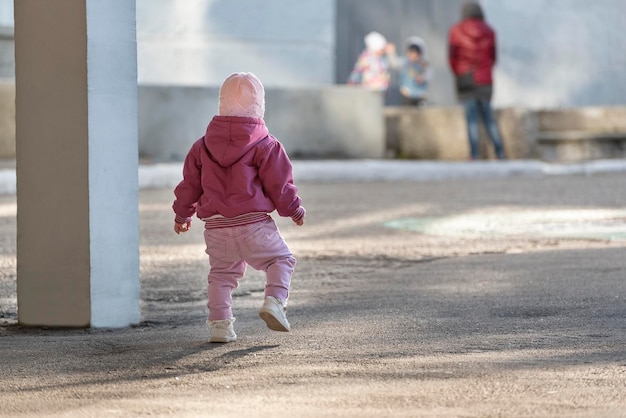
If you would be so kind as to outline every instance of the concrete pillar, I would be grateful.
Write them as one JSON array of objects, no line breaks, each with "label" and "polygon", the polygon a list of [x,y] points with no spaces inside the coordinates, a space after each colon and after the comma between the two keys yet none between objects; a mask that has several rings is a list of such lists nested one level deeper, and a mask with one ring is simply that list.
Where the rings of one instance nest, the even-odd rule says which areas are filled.
[{"label": "concrete pillar", "polygon": [[89,327],[123,327],[140,321],[139,297],[138,210],[137,72],[134,0],[15,0],[16,82],[17,226],[17,283],[19,324],[30,326]]}]

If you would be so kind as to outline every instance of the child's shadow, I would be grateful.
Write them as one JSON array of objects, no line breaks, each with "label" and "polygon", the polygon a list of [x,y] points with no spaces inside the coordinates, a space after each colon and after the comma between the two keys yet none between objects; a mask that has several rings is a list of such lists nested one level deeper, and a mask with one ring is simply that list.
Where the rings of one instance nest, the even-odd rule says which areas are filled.
[{"label": "child's shadow", "polygon": [[[222,354],[216,357],[208,357],[193,362],[183,367],[190,372],[200,372],[215,371],[219,370],[233,362],[239,359],[258,352],[278,347],[280,345],[263,345],[230,351]],[[207,342],[203,342],[202,344],[165,356],[155,359],[155,363],[171,364],[188,357],[206,351],[211,351],[218,347],[223,347],[223,344],[219,344]]]}]

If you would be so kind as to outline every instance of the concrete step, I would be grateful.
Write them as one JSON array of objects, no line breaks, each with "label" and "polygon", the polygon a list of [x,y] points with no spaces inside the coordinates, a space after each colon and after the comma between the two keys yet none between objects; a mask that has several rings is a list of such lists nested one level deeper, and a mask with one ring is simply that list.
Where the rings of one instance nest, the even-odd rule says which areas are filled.
[{"label": "concrete step", "polygon": [[542,132],[547,131],[551,132],[558,131],[581,131],[604,132],[626,132],[626,107],[622,106],[608,106],[604,107],[588,107],[546,110],[541,110],[536,112],[537,120],[537,131]]},{"label": "concrete step", "polygon": [[546,131],[538,133],[536,143],[540,159],[547,161],[580,161],[596,159],[617,158],[626,158],[626,131],[618,132],[597,132],[581,130],[571,130],[567,131]]}]

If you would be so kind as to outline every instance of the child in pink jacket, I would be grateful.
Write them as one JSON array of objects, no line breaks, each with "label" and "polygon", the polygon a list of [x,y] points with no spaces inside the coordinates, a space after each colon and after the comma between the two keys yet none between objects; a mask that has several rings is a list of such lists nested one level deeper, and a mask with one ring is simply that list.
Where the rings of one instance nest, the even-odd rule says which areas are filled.
[{"label": "child in pink jacket", "polygon": [[205,135],[193,144],[184,162],[183,179],[175,189],[174,211],[176,215],[174,229],[177,234],[188,231],[194,214],[205,222],[206,251],[209,256],[210,270],[208,277],[208,321],[211,342],[230,342],[236,340],[231,294],[244,274],[247,264],[266,273],[265,299],[259,314],[270,330],[289,332],[290,326],[286,317],[286,307],[291,279],[296,260],[286,244],[270,214],[276,209],[280,216],[289,217],[298,225],[303,225],[306,213],[293,181],[291,163],[281,143],[269,133],[263,119],[265,110],[264,86],[253,73],[233,73],[222,83],[219,95],[219,115],[213,117],[207,128]]}]

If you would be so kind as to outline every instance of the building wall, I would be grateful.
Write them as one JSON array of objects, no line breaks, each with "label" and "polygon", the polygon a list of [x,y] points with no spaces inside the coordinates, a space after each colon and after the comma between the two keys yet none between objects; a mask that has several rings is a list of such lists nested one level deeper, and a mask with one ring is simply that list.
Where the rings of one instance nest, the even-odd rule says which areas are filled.
[{"label": "building wall", "polygon": [[7,26],[12,27],[14,20],[14,9],[13,0],[0,0],[0,26]]},{"label": "building wall", "polygon": [[[585,106],[620,105],[626,102],[626,72],[622,71],[626,64],[626,44],[620,30],[626,23],[626,0],[569,0],[565,2],[549,0],[482,0],[487,20],[496,30],[498,37],[498,61],[495,71],[495,85],[494,106],[499,107],[524,107],[532,109]],[[408,35],[419,35],[426,41],[428,58],[435,71],[430,94],[431,103],[437,105],[450,105],[456,102],[453,86],[453,79],[447,63],[447,33],[450,26],[459,20],[462,0],[422,0],[418,1],[402,0],[337,0],[337,59],[336,76],[337,82],[345,82],[350,69],[363,46],[363,36],[371,30],[378,30],[399,46]],[[391,97],[391,103],[397,103],[397,98]]]},{"label": "building wall", "polygon": [[15,76],[15,63],[14,56],[15,52],[14,47],[13,31],[12,27],[6,27],[0,26],[0,79],[7,79],[12,80]]},{"label": "building wall", "polygon": [[0,78],[9,78],[11,79],[15,77],[14,43],[13,36],[14,17],[13,0],[0,0]]},{"label": "building wall", "polygon": [[[397,46],[398,54],[403,54],[405,41],[409,36],[418,36],[424,39],[426,46],[426,57],[434,71],[434,77],[431,81],[429,98],[430,104],[447,105],[456,103],[452,75],[448,69],[447,52],[447,30],[458,18],[462,0],[419,0],[387,0],[383,2],[376,0],[337,0],[337,54],[336,77],[337,83],[345,83],[358,56],[364,48],[364,36],[371,31],[378,31]],[[387,100],[388,104],[398,104],[400,100],[395,76]]]},{"label": "building wall", "polygon": [[550,108],[607,105],[620,105],[626,103],[626,47],[622,30],[626,25],[626,0],[568,0],[564,1],[544,0],[483,0],[487,17],[498,33],[499,45],[499,57],[496,74],[495,106],[522,106],[532,108]]},{"label": "building wall", "polygon": [[[271,133],[279,139],[292,158],[382,158],[385,152],[385,132],[382,94],[375,92],[341,86],[329,86],[320,88],[267,88],[267,93],[265,121]],[[208,123],[217,111],[219,87],[151,86],[139,86],[139,154],[143,159],[157,162],[168,161],[182,161],[192,144],[204,134]]]},{"label": "building wall", "polygon": [[139,78],[141,84],[212,86],[219,85],[231,72],[248,71],[256,73],[267,86],[309,86],[319,84],[331,84],[334,80],[334,0],[319,0],[308,2],[294,2],[290,0],[239,0],[235,2],[214,0],[137,0],[137,23]]},{"label": "building wall", "polygon": [[[256,72],[267,85],[273,87],[309,87],[322,84],[343,83],[363,46],[363,36],[371,30],[378,30],[399,46],[410,35],[421,35],[427,43],[427,54],[436,72],[431,87],[431,103],[438,105],[454,104],[456,100],[452,87],[452,76],[448,68],[446,39],[449,26],[459,19],[460,0],[318,0],[311,2],[244,0],[233,2],[214,0],[137,0],[137,23],[139,84],[216,86],[231,72],[244,70]],[[499,59],[496,69],[494,102],[497,107],[520,106],[538,109],[545,108],[625,104],[626,94],[626,46],[620,30],[626,22],[626,0],[567,0],[567,7],[559,0],[482,0],[488,21],[497,30]],[[14,77],[12,36],[13,16],[13,0],[0,0],[0,77]]]},{"label": "building wall", "polygon": [[[320,0],[313,2],[242,0],[235,2],[212,0],[137,0],[138,78],[140,85],[202,86],[216,87],[232,71],[254,71],[270,89],[309,89],[344,83],[363,45],[363,36],[372,29],[382,32],[401,49],[405,38],[417,34],[426,40],[427,56],[435,71],[430,94],[431,104],[443,106],[456,104],[452,75],[447,64],[447,34],[449,27],[459,19],[461,0]],[[567,8],[560,2],[549,0],[482,0],[488,22],[497,30],[499,59],[495,70],[494,106],[534,109],[547,109],[563,107],[619,105],[626,103],[626,55],[620,29],[626,21],[626,0],[567,0]],[[14,76],[13,15],[13,0],[0,0],[0,77],[11,81]],[[12,154],[15,143],[0,144],[1,155]],[[397,103],[397,91],[392,90],[388,102]],[[10,126],[3,130],[13,133]]]}]

